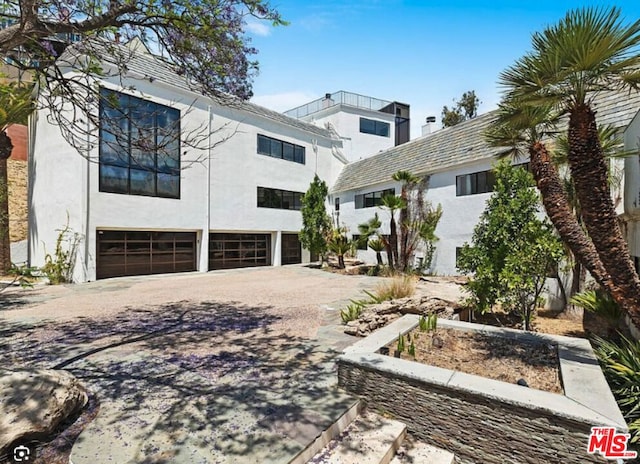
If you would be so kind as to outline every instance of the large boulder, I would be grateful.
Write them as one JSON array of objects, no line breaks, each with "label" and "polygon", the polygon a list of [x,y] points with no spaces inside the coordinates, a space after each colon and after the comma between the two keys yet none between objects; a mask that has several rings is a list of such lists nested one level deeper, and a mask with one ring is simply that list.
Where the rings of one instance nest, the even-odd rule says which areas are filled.
[{"label": "large boulder", "polygon": [[0,370],[0,456],[9,451],[16,443],[36,439],[42,439],[52,435],[56,432],[59,425],[67,419],[75,415],[86,405],[88,398],[86,390],[74,376],[68,372],[59,370],[30,370],[12,371]]}]

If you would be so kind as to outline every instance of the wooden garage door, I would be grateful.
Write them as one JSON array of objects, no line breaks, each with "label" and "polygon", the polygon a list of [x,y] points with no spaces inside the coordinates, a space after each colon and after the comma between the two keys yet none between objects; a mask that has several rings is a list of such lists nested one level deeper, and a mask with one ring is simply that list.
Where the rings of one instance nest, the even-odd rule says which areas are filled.
[{"label": "wooden garage door", "polygon": [[214,233],[210,233],[209,252],[209,270],[261,266],[266,266],[271,264],[270,253],[271,243],[269,234]]},{"label": "wooden garage door", "polygon": [[109,231],[97,230],[97,279],[111,277],[192,271],[196,270],[196,232],[117,231]]}]

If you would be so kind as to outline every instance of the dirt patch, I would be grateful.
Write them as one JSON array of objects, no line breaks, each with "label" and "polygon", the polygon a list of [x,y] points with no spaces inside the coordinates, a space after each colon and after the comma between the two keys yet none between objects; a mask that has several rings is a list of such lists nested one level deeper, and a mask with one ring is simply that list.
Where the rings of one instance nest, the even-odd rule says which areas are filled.
[{"label": "dirt patch", "polygon": [[[481,376],[514,384],[524,380],[529,387],[555,393],[563,393],[560,379],[557,346],[548,344],[534,345],[515,343],[500,337],[492,337],[479,333],[450,329],[438,329],[434,332],[411,331],[405,338],[405,350],[400,356],[401,358],[443,368]],[[397,347],[397,342],[388,345],[389,352],[393,354]],[[415,356],[408,353],[411,344],[415,347]]]}]

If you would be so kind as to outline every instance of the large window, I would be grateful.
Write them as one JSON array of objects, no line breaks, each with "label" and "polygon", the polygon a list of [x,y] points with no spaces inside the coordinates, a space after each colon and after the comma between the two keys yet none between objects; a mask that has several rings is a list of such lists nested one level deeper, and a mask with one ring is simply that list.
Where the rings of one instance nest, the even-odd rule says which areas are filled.
[{"label": "large window", "polygon": [[258,134],[258,153],[264,155],[298,163],[305,164],[305,149],[304,147]]},{"label": "large window", "polygon": [[297,210],[301,210],[301,199],[304,193],[261,187],[257,187],[257,206],[259,207],[280,209]]},{"label": "large window", "polygon": [[363,133],[376,135],[380,136],[389,137],[390,135],[390,124],[383,121],[373,120],[365,118],[360,118],[360,132]]},{"label": "large window", "polygon": [[358,209],[379,206],[382,204],[382,198],[387,195],[395,195],[395,188],[388,189],[379,191],[371,192],[364,194],[355,195],[355,208]]},{"label": "large window", "polygon": [[128,95],[101,88],[100,93],[100,106],[99,191],[104,192],[172,198],[180,198],[180,114],[179,110]]}]

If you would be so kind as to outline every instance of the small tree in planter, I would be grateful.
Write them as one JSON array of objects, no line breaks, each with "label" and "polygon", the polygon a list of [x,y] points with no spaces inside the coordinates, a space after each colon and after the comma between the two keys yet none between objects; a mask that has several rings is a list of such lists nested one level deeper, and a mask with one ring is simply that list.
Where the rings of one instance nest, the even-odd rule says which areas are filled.
[{"label": "small tree in planter", "polygon": [[472,243],[463,246],[457,266],[463,273],[474,274],[468,285],[472,305],[481,311],[490,311],[498,301],[507,309],[513,310],[519,314],[526,330],[530,330],[532,317],[544,287],[547,272],[563,257],[562,245],[555,236],[549,221],[538,219],[539,199],[531,174],[521,168],[514,167],[507,161],[502,161],[495,168],[496,181],[495,190],[474,231]]}]

